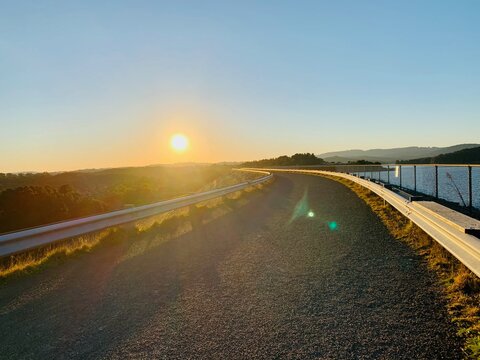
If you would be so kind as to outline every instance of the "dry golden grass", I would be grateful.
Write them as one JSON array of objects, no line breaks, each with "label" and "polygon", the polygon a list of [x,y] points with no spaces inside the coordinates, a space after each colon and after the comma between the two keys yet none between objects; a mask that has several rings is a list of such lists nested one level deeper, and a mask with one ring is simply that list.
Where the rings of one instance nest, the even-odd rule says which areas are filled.
[{"label": "dry golden grass", "polygon": [[109,238],[114,238],[116,233],[116,229],[109,229],[71,239],[65,240],[43,247],[1,259],[0,264],[0,278],[4,278],[16,273],[28,271],[39,266],[44,264],[49,260],[55,257],[57,258],[70,255],[75,252],[84,251],[88,251],[99,244],[102,241],[104,241]]},{"label": "dry golden grass", "polygon": [[426,233],[381,198],[369,190],[354,182],[340,177],[322,175],[343,184],[353,190],[360,198],[366,202],[379,217],[393,236],[407,244],[419,254],[425,258],[429,268],[436,273],[439,281],[443,286],[444,292],[448,302],[448,311],[452,320],[457,326],[459,335],[464,341],[464,353],[466,358],[480,359],[480,279]]}]

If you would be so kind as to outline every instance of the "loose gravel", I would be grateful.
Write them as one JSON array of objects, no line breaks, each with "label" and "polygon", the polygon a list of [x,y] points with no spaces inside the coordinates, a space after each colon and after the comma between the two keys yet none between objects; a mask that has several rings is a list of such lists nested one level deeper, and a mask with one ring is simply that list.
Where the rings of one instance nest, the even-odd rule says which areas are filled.
[{"label": "loose gravel", "polygon": [[353,192],[337,182],[313,176],[281,174],[268,190],[252,196],[247,204],[206,224],[195,223],[194,230],[167,241],[161,241],[161,233],[138,243],[120,244],[77,256],[37,273],[0,284],[0,359],[243,359],[461,359],[460,344],[448,319],[440,287],[422,261],[412,250],[392,238],[377,217]]}]

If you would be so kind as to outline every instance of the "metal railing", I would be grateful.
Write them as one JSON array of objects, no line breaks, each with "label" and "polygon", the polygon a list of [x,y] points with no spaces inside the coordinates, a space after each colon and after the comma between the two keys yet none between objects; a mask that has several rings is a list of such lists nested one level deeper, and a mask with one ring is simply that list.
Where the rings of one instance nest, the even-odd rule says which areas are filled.
[{"label": "metal railing", "polygon": [[472,210],[475,208],[480,210],[480,165],[476,164],[383,164],[349,165],[325,165],[305,166],[277,167],[279,168],[304,169],[331,171],[351,174],[366,179],[373,180],[400,188],[418,194],[426,195],[438,199],[457,204],[462,207]]},{"label": "metal railing", "polygon": [[43,246],[62,240],[102,230],[107,228],[132,222],[159,214],[213,199],[239,191],[243,190],[251,186],[263,183],[269,180],[274,176],[271,173],[259,170],[250,170],[248,171],[266,174],[266,176],[256,179],[231,186],[169,200],[132,208],[107,213],[63,222],[5,234],[0,236],[0,257],[6,256]]}]

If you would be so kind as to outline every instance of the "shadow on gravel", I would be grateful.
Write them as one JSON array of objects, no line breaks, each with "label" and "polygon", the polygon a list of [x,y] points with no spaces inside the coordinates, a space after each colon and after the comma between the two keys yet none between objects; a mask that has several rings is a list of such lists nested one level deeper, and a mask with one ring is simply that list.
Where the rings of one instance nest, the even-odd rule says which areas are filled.
[{"label": "shadow on gravel", "polygon": [[[179,296],[191,283],[206,282],[214,286],[219,282],[217,267],[240,242],[242,238],[263,225],[268,217],[280,207],[288,206],[286,200],[293,187],[292,180],[282,177],[263,190],[249,195],[248,203],[204,225],[201,213],[195,214],[192,220],[192,231],[165,241],[155,234],[141,244],[134,242],[124,242],[86,254],[82,254],[54,267],[11,283],[4,288],[0,297],[0,328],[3,335],[0,339],[1,356],[13,357],[66,358],[99,358],[115,349],[129,339],[138,335],[162,310],[175,308]],[[175,324],[171,324],[165,331],[175,331]],[[24,336],[25,332],[29,334],[28,341]]]}]

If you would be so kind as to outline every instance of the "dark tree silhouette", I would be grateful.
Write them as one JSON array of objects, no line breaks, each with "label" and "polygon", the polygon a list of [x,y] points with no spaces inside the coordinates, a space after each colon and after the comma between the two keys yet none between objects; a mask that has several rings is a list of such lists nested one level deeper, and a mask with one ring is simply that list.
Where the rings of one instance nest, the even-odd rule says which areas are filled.
[{"label": "dark tree silhouette", "polygon": [[275,158],[252,161],[246,162],[241,165],[244,167],[257,167],[280,166],[284,166],[307,165],[321,165],[327,163],[322,159],[317,157],[312,153],[296,153],[290,157],[285,155]]},{"label": "dark tree silhouette", "polygon": [[8,174],[0,173],[0,233],[22,229],[91,215],[121,209],[128,205],[141,205],[176,197],[201,190],[204,186],[231,175],[231,168],[226,166],[213,165],[209,166],[154,166],[134,168],[123,168],[88,171],[67,172],[55,174],[44,173]]}]

